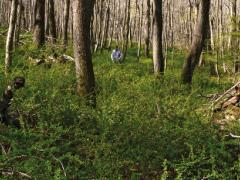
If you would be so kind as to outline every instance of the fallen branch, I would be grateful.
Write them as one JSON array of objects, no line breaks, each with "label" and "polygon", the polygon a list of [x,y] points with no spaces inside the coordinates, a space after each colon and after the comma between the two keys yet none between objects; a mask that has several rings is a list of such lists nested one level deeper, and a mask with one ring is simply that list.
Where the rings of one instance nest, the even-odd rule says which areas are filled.
[{"label": "fallen branch", "polygon": [[239,82],[233,86],[229,89],[222,95],[218,98],[212,103],[211,108],[223,98],[233,90],[239,85],[240,85],[240,82]]},{"label": "fallen branch", "polygon": [[22,172],[16,171],[16,173],[23,177],[31,179],[34,179],[29,175],[27,174]]},{"label": "fallen branch", "polygon": [[231,132],[229,135],[230,137],[240,139],[240,136],[232,134]]}]

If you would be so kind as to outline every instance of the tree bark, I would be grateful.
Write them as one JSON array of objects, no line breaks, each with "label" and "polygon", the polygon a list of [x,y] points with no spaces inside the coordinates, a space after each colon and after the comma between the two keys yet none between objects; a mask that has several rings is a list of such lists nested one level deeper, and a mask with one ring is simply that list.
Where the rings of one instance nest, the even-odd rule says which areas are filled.
[{"label": "tree bark", "polygon": [[126,0],[126,13],[125,11],[126,15],[125,27],[124,31],[126,32],[124,32],[123,49],[123,56],[122,61],[125,61],[127,55],[128,47],[129,40],[130,24],[130,15],[131,17],[130,11],[131,13],[130,8],[131,2],[130,0]]},{"label": "tree bark", "polygon": [[236,46],[236,39],[234,38],[234,34],[237,30],[237,0],[231,0],[231,33],[229,37],[229,44],[228,46],[230,47],[228,47],[230,51],[231,48]]},{"label": "tree bark", "polygon": [[209,24],[209,16],[210,4],[210,0],[202,0],[201,3],[200,11],[198,16],[194,34],[193,41],[190,52],[188,56],[185,61],[183,68],[182,75],[182,79],[183,83],[188,83],[189,85],[192,81],[193,73],[196,66],[199,62],[200,55],[201,55],[205,39],[206,39],[208,26]]},{"label": "tree bark", "polygon": [[141,8],[139,5],[139,23],[138,38],[138,44],[137,57],[137,61],[140,62],[141,53],[142,43],[142,34],[143,18],[143,2],[141,2]]},{"label": "tree bark", "polygon": [[154,73],[157,75],[161,74],[159,73],[164,73],[164,61],[162,43],[163,24],[162,9],[162,0],[153,0],[153,26],[152,24],[153,34],[152,40],[153,46],[153,57]]},{"label": "tree bark", "polygon": [[10,21],[8,32],[6,43],[6,47],[5,62],[5,73],[7,74],[12,63],[12,58],[14,39],[15,27],[16,29],[17,12],[18,0],[12,0],[11,8]]},{"label": "tree bark", "polygon": [[74,53],[76,70],[77,88],[77,94],[82,97],[86,97],[87,99],[87,103],[90,105],[95,107],[96,103],[95,86],[95,80],[92,61],[91,51],[90,28],[91,18],[93,11],[94,0],[73,0],[73,26],[74,34],[73,32],[74,37],[73,41],[74,47]]},{"label": "tree bark", "polygon": [[21,28],[22,20],[22,15],[24,8],[22,2],[22,0],[20,0],[18,1],[17,14],[16,26],[15,29],[16,27],[15,32],[15,48],[18,46],[19,42]]},{"label": "tree bark", "polygon": [[68,28],[69,18],[70,4],[70,0],[65,0],[64,5],[64,21],[63,36],[63,41],[64,51],[66,51],[68,42]]},{"label": "tree bark", "polygon": [[110,50],[111,48],[112,43],[114,34],[116,29],[115,26],[116,28],[116,12],[117,14],[116,9],[116,0],[113,0],[113,11],[112,9],[113,14],[111,27],[113,27],[111,29],[110,36],[107,49]]},{"label": "tree bark", "polygon": [[38,48],[44,45],[45,43],[45,0],[36,0],[35,9],[34,31],[33,40],[37,48]]},{"label": "tree bark", "polygon": [[52,43],[54,43],[55,45],[57,37],[56,27],[55,12],[54,4],[54,0],[49,0],[49,24],[51,39]]},{"label": "tree bark", "polygon": [[96,36],[95,39],[96,43],[95,45],[94,52],[98,51],[101,41],[102,29],[102,27],[103,15],[104,17],[103,12],[103,8],[104,0],[97,0],[100,1],[96,4],[100,7],[96,7],[98,8],[98,13],[97,24],[98,24],[97,28],[98,28],[96,32]]},{"label": "tree bark", "polygon": [[148,57],[149,57],[150,51],[149,52],[150,46],[149,48],[150,44],[150,28],[151,22],[150,22],[151,20],[150,15],[151,5],[150,0],[147,0],[147,6],[146,17],[145,32],[145,56]]},{"label": "tree bark", "polygon": [[106,49],[106,44],[108,35],[110,19],[110,0],[108,0],[107,3],[107,5],[105,14],[104,18],[103,31],[101,43],[100,48],[102,51],[105,47]]}]

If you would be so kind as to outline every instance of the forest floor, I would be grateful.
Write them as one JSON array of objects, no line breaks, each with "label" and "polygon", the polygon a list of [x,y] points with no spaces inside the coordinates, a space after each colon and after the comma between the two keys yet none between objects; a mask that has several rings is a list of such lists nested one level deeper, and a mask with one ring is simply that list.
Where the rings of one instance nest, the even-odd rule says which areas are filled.
[{"label": "forest floor", "polygon": [[[60,48],[49,46],[37,51],[32,45],[31,35],[25,33],[20,40],[25,43],[15,50],[12,70],[7,78],[4,74],[4,36],[0,35],[0,90],[1,94],[15,76],[24,76],[26,80],[26,87],[16,92],[10,109],[18,113],[22,129],[0,125],[0,144],[2,148],[0,155],[0,178],[10,178],[9,172],[14,172],[12,176],[16,178],[24,174],[37,179],[141,179],[166,179],[170,178],[187,179],[240,179],[240,140],[226,137],[229,132],[240,135],[239,120],[229,124],[224,131],[220,131],[218,126],[214,124],[209,112],[210,103],[208,99],[200,97],[199,93],[208,94],[222,93],[233,85],[232,80],[226,75],[222,75],[220,81],[210,76],[208,66],[197,69],[194,76],[192,87],[182,85],[180,79],[181,69],[185,55],[184,51],[178,50],[173,53],[169,51],[168,65],[164,78],[157,78],[153,75],[151,59],[143,58],[137,61],[135,48],[130,48],[126,61],[122,64],[113,64],[110,59],[110,52],[106,51],[96,53],[93,58],[97,89],[97,109],[86,107],[81,99],[75,93],[75,73],[74,64],[70,62],[64,64],[54,63],[50,67],[43,65],[37,66],[32,64],[28,57],[43,58],[53,54],[53,49],[58,55],[62,53]],[[73,56],[72,47],[67,50],[68,55]]]}]

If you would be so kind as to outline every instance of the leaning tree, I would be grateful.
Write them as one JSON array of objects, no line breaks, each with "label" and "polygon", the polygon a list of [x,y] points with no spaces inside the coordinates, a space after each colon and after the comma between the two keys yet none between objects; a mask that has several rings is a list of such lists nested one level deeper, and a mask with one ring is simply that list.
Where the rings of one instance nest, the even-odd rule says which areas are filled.
[{"label": "leaning tree", "polygon": [[199,62],[200,57],[203,49],[205,38],[206,40],[208,26],[209,24],[209,16],[210,4],[210,0],[201,0],[200,6],[200,10],[198,14],[197,22],[195,28],[194,37],[193,35],[193,40],[189,54],[184,63],[182,74],[182,79],[183,83],[188,83],[189,85],[192,81],[193,73],[196,66]]}]

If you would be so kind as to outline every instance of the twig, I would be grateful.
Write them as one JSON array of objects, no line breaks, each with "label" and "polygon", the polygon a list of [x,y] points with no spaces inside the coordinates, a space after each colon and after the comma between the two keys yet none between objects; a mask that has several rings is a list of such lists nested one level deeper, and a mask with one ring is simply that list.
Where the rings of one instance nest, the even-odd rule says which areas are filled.
[{"label": "twig", "polygon": [[54,156],[53,157],[54,159],[60,163],[65,177],[67,177],[67,176],[63,163],[58,159]]},{"label": "twig", "polygon": [[29,175],[27,174],[22,172],[16,171],[16,173],[23,177],[31,179],[34,179]]},{"label": "twig", "polygon": [[157,111],[158,115],[162,114],[161,113],[161,111],[158,103],[156,103]]},{"label": "twig", "polygon": [[216,94],[203,95],[202,93],[199,93],[198,97],[200,97],[214,100],[220,96],[220,95],[216,93]]},{"label": "twig", "polygon": [[2,175],[9,176],[13,176],[15,173],[22,177],[30,179],[32,179],[34,178],[29,175],[25,173],[18,171],[13,171],[9,172],[11,171],[7,172],[2,171]]},{"label": "twig", "polygon": [[6,155],[7,155],[7,153],[3,145],[1,144],[0,144],[2,151],[3,154]]}]

